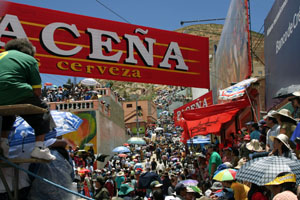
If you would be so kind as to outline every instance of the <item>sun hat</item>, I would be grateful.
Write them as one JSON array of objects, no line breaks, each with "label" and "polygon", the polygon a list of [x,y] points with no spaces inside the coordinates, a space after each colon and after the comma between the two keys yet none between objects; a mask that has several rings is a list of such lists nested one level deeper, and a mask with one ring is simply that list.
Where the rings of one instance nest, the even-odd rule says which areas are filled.
[{"label": "sun hat", "polygon": [[223,189],[223,186],[221,182],[214,182],[211,188],[209,189],[215,190],[219,190]]},{"label": "sun hat", "polygon": [[278,185],[289,182],[294,183],[296,183],[296,175],[291,173],[289,173],[283,176],[277,177],[272,181],[266,184],[267,185]]},{"label": "sun hat", "polygon": [[297,122],[292,116],[291,112],[287,109],[281,109],[280,111],[276,113],[277,116],[280,115],[288,118],[292,120]]},{"label": "sun hat", "polygon": [[126,195],[133,191],[134,191],[134,187],[133,189],[129,184],[121,184],[120,187],[120,191],[119,189],[118,195]]},{"label": "sun hat", "polygon": [[251,139],[250,135],[245,135],[243,139],[246,141],[250,141]]},{"label": "sun hat", "polygon": [[117,176],[124,176],[125,175],[123,171],[121,171],[117,173]]},{"label": "sun hat", "polygon": [[300,97],[300,91],[296,91],[291,94],[295,95],[293,96]]},{"label": "sun hat", "polygon": [[238,161],[238,165],[233,168],[238,169],[240,169],[242,166],[243,165],[246,163],[246,159],[245,158],[242,158]]},{"label": "sun hat", "polygon": [[98,176],[94,179],[93,180],[94,182],[98,182],[102,185],[106,184],[105,183],[105,178],[101,176]]},{"label": "sun hat", "polygon": [[262,147],[260,145],[259,140],[255,139],[253,139],[248,143],[246,144],[246,148],[251,151],[259,152],[263,151]]},{"label": "sun hat", "polygon": [[158,181],[152,181],[150,185],[151,188],[157,188],[163,186],[163,184],[162,184]]},{"label": "sun hat", "polygon": [[277,113],[275,110],[271,110],[267,113],[268,114],[263,117],[264,120],[268,118],[268,117],[272,118],[276,118],[275,117]]},{"label": "sun hat", "polygon": [[287,135],[283,134],[280,134],[275,137],[276,136],[270,136],[270,138],[273,142],[275,138],[277,139],[284,144],[287,148],[291,150],[291,148],[289,144],[289,137]]}]

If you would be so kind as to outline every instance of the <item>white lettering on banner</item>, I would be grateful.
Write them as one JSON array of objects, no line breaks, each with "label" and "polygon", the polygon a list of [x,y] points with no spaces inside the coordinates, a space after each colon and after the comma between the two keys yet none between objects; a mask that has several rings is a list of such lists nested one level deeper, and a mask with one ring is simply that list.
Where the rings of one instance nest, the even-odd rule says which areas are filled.
[{"label": "white lettering on banner", "polygon": [[293,18],[291,22],[289,22],[289,25],[287,29],[279,40],[276,41],[276,54],[278,54],[278,53],[284,45],[289,38],[293,33],[293,32],[297,27],[300,21],[300,5],[299,8],[298,12],[296,12],[293,16]]},{"label": "white lettering on banner", "polygon": [[80,35],[77,28],[75,24],[69,25],[64,23],[60,23],[58,22],[56,23],[52,23],[48,25],[42,30],[41,39],[41,40],[47,49],[53,53],[56,54],[64,56],[72,56],[78,53],[82,48],[81,46],[77,46],[71,50],[63,50],[57,47],[54,40],[54,34],[56,30],[60,28],[69,31],[77,38],[81,36]]},{"label": "white lettering on banner", "polygon": [[[27,38],[27,36],[17,16],[7,14],[7,15],[4,16],[0,24],[0,37],[1,39],[2,35],[11,37],[20,38]],[[0,46],[5,46],[5,43],[0,41]],[[8,28],[10,24],[11,30],[11,32]]]},{"label": "white lettering on banner", "polygon": [[[177,121],[179,121],[181,117],[181,113],[185,111],[192,110],[196,109],[197,108],[207,107],[208,105],[206,98],[205,99],[204,97],[203,102],[199,100],[193,104],[184,108],[180,111],[181,110],[177,111]],[[202,106],[201,104],[202,102]]]},{"label": "white lettering on banner", "polygon": [[[111,56],[107,56],[103,55],[103,53],[102,49],[105,48],[107,52],[111,52],[112,50],[112,38],[116,43],[120,43],[121,41],[118,36],[115,32],[105,31],[89,28],[88,27],[87,32],[91,34],[91,43],[93,44],[91,50],[91,52],[93,53],[89,54],[89,58],[93,59],[111,61],[119,61],[120,57],[122,56],[122,52],[120,51],[119,51],[115,54]],[[106,42],[102,41],[102,37],[107,37]]]},{"label": "white lettering on banner", "polygon": [[[119,62],[123,53],[121,50],[114,54],[109,56],[103,54],[104,50],[108,53],[113,51],[112,46],[112,41],[116,44],[122,43],[121,42],[120,38],[116,32],[87,28],[86,31],[90,36],[90,53],[88,56],[89,59],[110,61],[113,62]],[[70,25],[62,22],[55,22],[45,26],[42,30],[41,35],[41,43],[44,44],[45,49],[49,52],[59,56],[73,56],[81,51],[83,47],[79,44],[71,50],[63,50],[56,45],[54,38],[57,29],[63,29],[69,32],[75,39],[81,37],[81,36],[75,24]],[[134,51],[136,50],[138,54],[146,66],[154,66],[153,55],[153,46],[156,40],[151,38],[145,38],[142,42],[139,37],[134,35],[124,34],[123,38],[127,41],[127,57],[123,63],[137,64],[138,62],[134,56]],[[179,46],[177,42],[170,42],[162,60],[157,67],[170,69],[172,65],[168,62],[172,60],[176,62],[174,70],[188,71],[189,69],[184,60]],[[0,39],[2,35],[17,38],[28,38],[17,16],[6,14],[0,23]],[[6,44],[0,41],[0,46],[4,46]],[[143,34],[147,34],[149,32],[144,30]],[[147,48],[143,43],[147,43]]]},{"label": "white lettering on banner", "polygon": [[277,14],[274,19],[274,20],[270,26],[267,30],[267,37],[273,29],[279,18],[283,10],[288,2],[288,0],[285,0],[279,10]]}]

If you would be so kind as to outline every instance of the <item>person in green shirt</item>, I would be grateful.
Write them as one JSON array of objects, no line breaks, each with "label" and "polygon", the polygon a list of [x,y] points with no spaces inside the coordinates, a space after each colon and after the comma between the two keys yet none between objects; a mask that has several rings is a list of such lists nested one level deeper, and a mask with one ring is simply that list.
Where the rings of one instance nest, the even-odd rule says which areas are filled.
[{"label": "person in green shirt", "polygon": [[[54,160],[57,158],[50,153],[49,149],[44,147],[44,142],[45,134],[50,131],[50,124],[51,116],[46,102],[44,102],[40,99],[41,93],[41,80],[38,67],[38,63],[34,57],[35,51],[33,46],[27,39],[23,38],[21,39],[15,39],[8,41],[5,47],[5,51],[0,54],[0,105],[25,104],[31,104],[48,110],[48,112],[42,114],[22,115],[21,117],[34,129],[36,138],[35,147],[31,154],[32,157],[48,160]],[[7,138],[17,116],[3,116],[2,123],[2,129],[0,146],[5,157],[8,157],[9,147]]]},{"label": "person in green shirt", "polygon": [[216,152],[217,148],[216,145],[212,144],[211,144],[208,146],[207,153],[210,154],[209,164],[208,168],[209,166],[209,175],[211,179],[212,179],[212,178],[214,174],[214,173],[219,165],[223,163],[222,162],[220,155]]}]

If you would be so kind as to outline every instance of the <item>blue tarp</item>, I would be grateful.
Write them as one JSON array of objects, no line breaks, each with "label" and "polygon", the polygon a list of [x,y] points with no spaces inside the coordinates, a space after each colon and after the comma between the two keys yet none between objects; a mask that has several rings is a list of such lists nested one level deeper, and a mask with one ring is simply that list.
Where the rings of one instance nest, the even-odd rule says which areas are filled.
[{"label": "blue tarp", "polygon": [[[77,130],[83,121],[77,116],[71,113],[72,112],[68,112],[50,111],[51,114],[56,126],[53,130],[46,134],[45,139],[46,140],[60,136]],[[22,118],[18,116],[13,126],[14,129],[10,135],[9,140],[9,145],[11,146],[15,146],[23,144],[32,143],[36,142],[35,141],[35,137],[33,128]]]}]

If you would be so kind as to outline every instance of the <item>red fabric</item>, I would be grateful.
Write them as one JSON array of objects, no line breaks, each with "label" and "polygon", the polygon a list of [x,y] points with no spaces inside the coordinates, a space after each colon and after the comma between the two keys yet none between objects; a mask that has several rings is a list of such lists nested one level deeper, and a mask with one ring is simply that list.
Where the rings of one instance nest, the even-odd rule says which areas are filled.
[{"label": "red fabric", "polygon": [[244,108],[250,105],[249,100],[247,99],[240,99],[242,100],[232,101],[227,103],[212,105],[204,108],[194,109],[196,110],[184,111],[182,114],[184,119],[187,120],[198,120],[206,117],[213,116],[218,114],[236,110],[237,109],[239,110]]},{"label": "red fabric", "polygon": [[187,111],[183,112],[184,120],[180,120],[180,126],[185,130],[182,134],[181,140],[184,144],[189,139],[195,136],[200,135],[214,134],[219,135],[220,129],[221,131],[222,124],[229,122],[236,114],[240,110],[250,105],[248,98],[236,101],[232,101],[228,103],[214,105],[204,108],[196,109],[191,111]]},{"label": "red fabric", "polygon": [[257,192],[252,195],[251,200],[267,200],[269,199],[260,192]]}]

